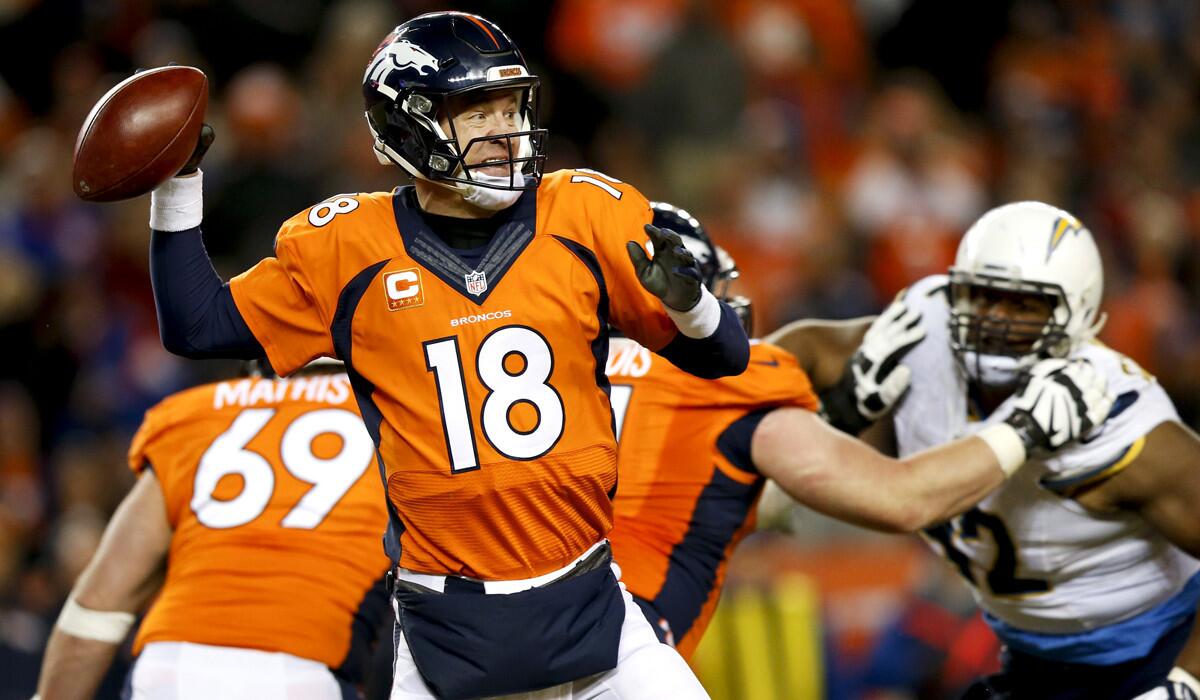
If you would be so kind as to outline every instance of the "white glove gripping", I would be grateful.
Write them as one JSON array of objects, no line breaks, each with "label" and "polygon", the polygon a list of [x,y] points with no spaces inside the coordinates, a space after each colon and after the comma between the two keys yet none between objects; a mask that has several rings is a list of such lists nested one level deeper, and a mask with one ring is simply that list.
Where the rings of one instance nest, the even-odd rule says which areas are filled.
[{"label": "white glove gripping", "polygon": [[906,304],[902,293],[869,327],[860,346],[848,362],[845,372],[837,384],[822,396],[825,414],[831,424],[848,433],[857,433],[882,417],[897,403],[907,390],[911,381],[911,369],[898,364],[905,354],[923,340],[925,331],[921,324],[921,314]]},{"label": "white glove gripping", "polygon": [[1110,412],[1114,399],[1108,391],[1106,379],[1086,360],[1049,359],[1038,362],[1023,380],[1014,403],[1013,413],[1004,421],[1017,430],[1028,452],[1038,448],[1053,450],[1081,437],[1094,428],[1102,424]]},{"label": "white glove gripping", "polygon": [[1166,679],[1158,686],[1138,696],[1133,700],[1200,700],[1200,682],[1187,671],[1177,666],[1171,670]]},{"label": "white glove gripping", "polygon": [[902,296],[896,299],[869,327],[851,365],[855,383],[856,405],[862,415],[873,422],[889,410],[907,390],[911,380],[911,369],[898,365],[903,356],[924,338],[925,332],[920,323],[922,314],[905,304]]}]

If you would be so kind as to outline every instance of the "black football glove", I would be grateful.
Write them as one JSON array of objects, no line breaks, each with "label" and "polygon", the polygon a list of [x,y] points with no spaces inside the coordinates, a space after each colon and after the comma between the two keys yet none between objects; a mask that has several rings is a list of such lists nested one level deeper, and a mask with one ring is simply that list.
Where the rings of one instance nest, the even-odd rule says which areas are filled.
[{"label": "black football glove", "polygon": [[209,124],[205,123],[202,126],[196,146],[190,158],[184,165],[176,175],[176,177],[180,177],[193,174],[198,171],[201,162],[205,154],[215,139],[215,132]]},{"label": "black football glove", "polygon": [[679,235],[668,229],[661,229],[647,223],[644,228],[653,247],[654,257],[650,259],[641,245],[633,241],[627,242],[627,251],[643,287],[661,300],[665,306],[677,311],[689,311],[700,301],[702,286],[700,269],[693,255],[684,245]]}]

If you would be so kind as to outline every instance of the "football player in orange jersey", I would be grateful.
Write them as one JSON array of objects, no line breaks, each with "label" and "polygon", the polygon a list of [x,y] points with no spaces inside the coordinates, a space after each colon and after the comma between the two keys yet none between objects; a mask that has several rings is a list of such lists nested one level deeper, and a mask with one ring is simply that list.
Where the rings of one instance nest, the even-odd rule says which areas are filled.
[{"label": "football player in orange jersey", "polygon": [[705,694],[681,658],[663,649],[616,580],[607,543],[618,470],[605,366],[609,323],[690,373],[707,377],[739,374],[748,362],[748,341],[734,311],[704,290],[695,261],[676,235],[651,226],[648,202],[628,184],[590,170],[562,171],[543,176],[545,130],[537,128],[538,81],[501,28],[475,15],[445,11],[417,17],[397,27],[378,47],[363,77],[367,119],[380,160],[398,165],[415,183],[390,192],[336,196],[296,215],[281,227],[275,253],[224,287],[207,259],[201,239],[202,183],[194,162],[151,195],[152,277],[165,346],[188,357],[265,355],[284,375],[320,355],[344,360],[384,471],[390,516],[387,553],[397,562],[394,604],[400,626],[393,697],[472,697],[524,692],[557,686],[559,695],[607,692],[616,697],[699,697]]},{"label": "football player in orange jersey", "polygon": [[235,698],[291,697],[340,699],[355,696],[370,657],[370,645],[390,614],[382,580],[389,564],[378,543],[387,518],[372,444],[354,402],[349,379],[338,362],[325,361],[289,379],[247,378],[204,385],[175,394],[149,410],[129,450],[129,463],[139,478],[109,524],[97,554],[76,583],[49,641],[38,687],[41,700],[91,698],[136,615],[157,594],[136,635],[130,683],[132,698],[190,697]]},{"label": "football player in orange jersey", "polygon": [[[1111,402],[1102,379],[1087,365],[1043,367],[1023,390],[1022,416],[989,432],[934,448],[902,460],[892,459],[827,425],[817,414],[819,401],[794,355],[763,341],[752,344],[750,364],[744,375],[702,382],[665,364],[632,340],[617,338],[607,367],[618,425],[620,487],[611,542],[625,584],[662,639],[676,646],[685,659],[693,653],[716,607],[730,553],[755,524],[755,508],[766,479],[772,479],[798,502],[843,520],[884,531],[913,532],[967,509],[1010,476],[1025,460],[1027,450],[1058,448],[1106,415]],[[655,225],[678,231],[699,262],[706,284],[749,321],[750,301],[725,295],[737,268],[726,252],[712,244],[698,220],[670,204],[653,203]],[[895,402],[908,384],[907,371],[897,368],[898,359],[923,337],[915,316],[895,312],[898,307],[882,314],[873,332],[890,336],[889,355],[875,364],[877,386],[888,387],[871,402]],[[1056,401],[1068,430],[1054,434],[1044,409]]]}]

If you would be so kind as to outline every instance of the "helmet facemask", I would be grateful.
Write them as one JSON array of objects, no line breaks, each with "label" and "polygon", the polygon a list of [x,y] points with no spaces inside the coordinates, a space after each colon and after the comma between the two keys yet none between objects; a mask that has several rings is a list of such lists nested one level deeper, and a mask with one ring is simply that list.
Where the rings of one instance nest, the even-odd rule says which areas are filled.
[{"label": "helmet facemask", "polygon": [[[517,192],[536,189],[543,174],[546,156],[547,130],[536,128],[538,104],[538,82],[536,77],[467,88],[441,96],[430,96],[413,91],[396,100],[376,103],[366,114],[372,132],[376,138],[376,151],[382,161],[395,163],[411,175],[458,189],[483,188]],[[488,93],[519,88],[518,104],[521,114],[521,128],[517,131],[479,136],[470,140],[460,148],[457,128],[451,115],[444,114],[455,98],[474,92]],[[468,163],[473,149],[495,141],[504,142],[506,158],[472,164]],[[506,167],[508,176],[485,174],[483,168]],[[449,130],[443,128],[438,116],[444,116]]]},{"label": "helmet facemask", "polygon": [[[1014,280],[1010,278],[952,269],[950,273],[950,344],[968,377],[985,385],[1000,386],[1015,383],[1020,373],[1041,359],[1066,356],[1073,349],[1068,329],[1073,311],[1061,285],[1046,282]],[[992,304],[1002,299],[1029,309],[1031,318],[1022,319],[988,313]],[[1045,316],[1035,312],[1038,306],[1045,306]]]}]

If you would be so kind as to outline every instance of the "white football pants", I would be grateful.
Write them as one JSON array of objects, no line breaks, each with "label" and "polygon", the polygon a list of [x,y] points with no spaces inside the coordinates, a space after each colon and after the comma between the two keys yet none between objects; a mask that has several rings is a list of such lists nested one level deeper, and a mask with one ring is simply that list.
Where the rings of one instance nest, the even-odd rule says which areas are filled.
[{"label": "white football pants", "polygon": [[181,642],[153,642],[146,645],[136,661],[132,674],[131,690],[133,700],[212,700],[218,698],[225,700],[342,700],[343,696],[338,682],[328,667],[319,662],[290,655],[250,649],[204,645]]}]

